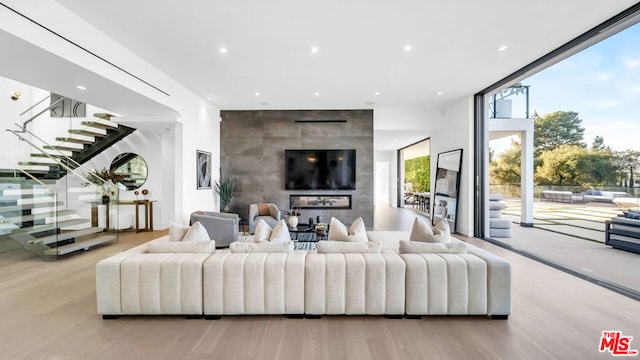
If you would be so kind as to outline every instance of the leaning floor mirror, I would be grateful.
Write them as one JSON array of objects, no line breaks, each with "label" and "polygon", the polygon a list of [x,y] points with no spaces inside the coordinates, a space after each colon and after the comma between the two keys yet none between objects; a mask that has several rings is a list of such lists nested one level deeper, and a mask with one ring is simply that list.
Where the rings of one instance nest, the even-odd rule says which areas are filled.
[{"label": "leaning floor mirror", "polygon": [[448,221],[452,232],[456,232],[458,204],[458,200],[460,181],[460,176],[462,156],[462,149],[438,153],[435,187],[432,211],[432,224],[435,224],[437,219],[442,218]]}]

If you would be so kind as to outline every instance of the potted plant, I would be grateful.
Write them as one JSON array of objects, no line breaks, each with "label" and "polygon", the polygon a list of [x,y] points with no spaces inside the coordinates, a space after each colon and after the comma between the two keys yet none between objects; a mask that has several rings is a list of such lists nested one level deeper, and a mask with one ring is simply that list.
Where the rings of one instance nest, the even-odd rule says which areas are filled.
[{"label": "potted plant", "polygon": [[109,202],[109,196],[115,196],[116,194],[117,188],[115,184],[122,181],[125,177],[124,175],[116,172],[110,169],[104,168],[100,170],[94,170],[86,175],[87,180],[92,183],[103,187],[104,194],[102,197],[103,204]]},{"label": "potted plant", "polygon": [[216,192],[220,197],[222,207],[224,212],[230,212],[230,203],[232,199],[234,193],[237,188],[238,184],[237,179],[231,176],[226,176],[219,180],[221,181],[216,181],[214,187]]}]

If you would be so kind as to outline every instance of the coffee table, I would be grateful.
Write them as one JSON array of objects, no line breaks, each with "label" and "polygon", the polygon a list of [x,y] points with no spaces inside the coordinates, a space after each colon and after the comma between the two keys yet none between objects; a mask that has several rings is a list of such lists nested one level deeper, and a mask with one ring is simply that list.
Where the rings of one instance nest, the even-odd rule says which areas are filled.
[{"label": "coffee table", "polygon": [[327,240],[328,234],[328,228],[325,232],[325,235],[318,236],[314,225],[304,224],[298,224],[296,228],[289,228],[290,237],[294,242],[294,246],[296,250],[315,250],[317,246],[317,242],[320,241]]}]

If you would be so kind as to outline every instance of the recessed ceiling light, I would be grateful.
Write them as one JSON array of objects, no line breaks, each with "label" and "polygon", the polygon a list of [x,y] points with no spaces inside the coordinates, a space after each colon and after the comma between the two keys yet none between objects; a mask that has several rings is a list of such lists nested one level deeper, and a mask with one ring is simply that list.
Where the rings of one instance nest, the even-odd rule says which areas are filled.
[{"label": "recessed ceiling light", "polygon": [[508,46],[504,45],[503,45],[499,47],[498,50],[499,51],[504,51],[508,49]]},{"label": "recessed ceiling light", "polygon": [[78,84],[77,89],[82,90],[86,90],[86,87],[81,85],[79,85]]},{"label": "recessed ceiling light", "polygon": [[404,47],[404,51],[407,52],[408,52],[412,50],[412,46],[410,45],[405,45]]},{"label": "recessed ceiling light", "polygon": [[255,96],[260,96],[260,93],[259,92],[255,92]]},{"label": "recessed ceiling light", "polygon": [[313,46],[313,48],[312,46],[310,50],[311,52],[312,53],[318,53],[319,49],[317,46]]},{"label": "recessed ceiling light", "polygon": [[315,96],[319,96],[321,94],[319,92],[315,92],[314,94]]},{"label": "recessed ceiling light", "polygon": [[442,95],[443,93],[443,91],[439,91],[438,90],[437,95]]},{"label": "recessed ceiling light", "polygon": [[380,95],[380,92],[374,92],[374,96],[375,94],[376,96]]},{"label": "recessed ceiling light", "polygon": [[222,54],[226,54],[228,51],[228,49],[224,47],[220,47],[219,50],[220,53]]}]

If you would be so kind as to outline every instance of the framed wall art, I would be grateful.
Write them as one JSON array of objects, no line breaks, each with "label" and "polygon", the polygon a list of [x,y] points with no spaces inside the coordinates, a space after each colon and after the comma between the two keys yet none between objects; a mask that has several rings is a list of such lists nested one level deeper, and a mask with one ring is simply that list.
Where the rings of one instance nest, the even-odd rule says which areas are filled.
[{"label": "framed wall art", "polygon": [[196,163],[197,189],[212,189],[212,157],[211,153],[199,150],[196,150]]}]

